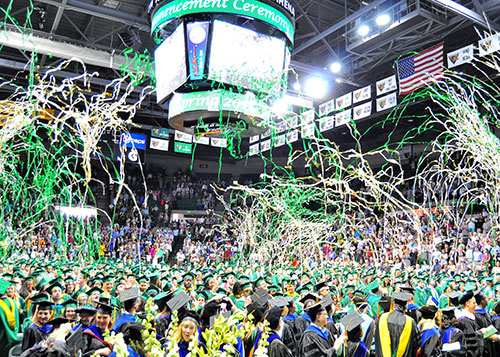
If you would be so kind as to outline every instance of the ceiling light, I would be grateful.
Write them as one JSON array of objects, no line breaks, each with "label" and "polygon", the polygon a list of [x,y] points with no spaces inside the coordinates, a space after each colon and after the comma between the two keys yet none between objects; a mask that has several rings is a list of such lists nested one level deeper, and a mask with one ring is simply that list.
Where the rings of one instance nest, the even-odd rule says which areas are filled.
[{"label": "ceiling light", "polygon": [[337,83],[342,83],[342,79],[338,78],[336,78],[335,81]]},{"label": "ceiling light", "polygon": [[363,25],[359,27],[358,31],[357,31],[359,35],[363,37],[367,35],[368,35],[369,31],[370,33],[370,29],[367,25]]},{"label": "ceiling light", "polygon": [[330,69],[333,73],[339,73],[342,67],[340,63],[339,62],[335,62],[331,64]]},{"label": "ceiling light", "polygon": [[376,18],[376,22],[378,26],[383,26],[387,25],[390,21],[391,19],[389,15],[387,14],[381,14]]},{"label": "ceiling light", "polygon": [[293,89],[297,91],[300,91],[301,87],[300,83],[298,81],[293,84]]},{"label": "ceiling light", "polygon": [[309,96],[313,98],[321,98],[325,96],[328,90],[328,82],[324,79],[320,77],[316,76],[313,76],[307,79],[305,86],[305,93]]}]

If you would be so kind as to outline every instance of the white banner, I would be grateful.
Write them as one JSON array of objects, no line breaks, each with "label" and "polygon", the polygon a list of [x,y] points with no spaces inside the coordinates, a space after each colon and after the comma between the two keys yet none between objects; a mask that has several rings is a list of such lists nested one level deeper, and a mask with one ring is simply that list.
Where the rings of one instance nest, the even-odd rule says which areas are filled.
[{"label": "white banner", "polygon": [[391,108],[395,107],[397,104],[397,98],[396,93],[393,93],[386,96],[378,98],[377,101],[377,112],[378,112]]},{"label": "white banner", "polygon": [[168,151],[169,149],[169,141],[167,140],[160,139],[151,137],[150,146],[150,148],[163,151]]},{"label": "white banner", "polygon": [[268,140],[262,141],[261,144],[261,152],[262,152],[266,151],[270,149],[271,141],[269,138]]},{"label": "white banner", "polygon": [[302,129],[302,137],[305,138],[314,138],[315,136],[315,124],[314,122],[303,126]]},{"label": "white banner", "polygon": [[329,101],[319,105],[319,116],[321,117],[326,115],[330,113],[335,111],[335,99],[333,99]]},{"label": "white banner", "polygon": [[315,117],[315,113],[314,109],[312,109],[307,111],[306,111],[301,114],[301,122],[302,126],[314,122]]},{"label": "white banner", "polygon": [[323,132],[329,130],[333,128],[335,123],[335,119],[334,116],[329,116],[327,117],[326,117],[319,119],[319,128],[320,132]]},{"label": "white banner", "polygon": [[483,39],[479,41],[478,45],[479,49],[479,56],[484,56],[500,50],[500,34],[496,34],[489,37]]},{"label": "white banner", "polygon": [[275,147],[280,147],[284,145],[285,145],[286,141],[286,134],[281,134],[276,137],[274,144]]},{"label": "white banner", "polygon": [[259,152],[259,143],[255,143],[257,144],[251,145],[249,147],[249,156],[253,156],[258,154]]},{"label": "white banner", "polygon": [[256,142],[259,141],[259,135],[255,135],[250,137],[249,138],[249,143],[251,144]]},{"label": "white banner", "polygon": [[211,138],[211,145],[215,147],[226,148],[227,146],[227,140],[224,138]]},{"label": "white banner", "polygon": [[195,135],[193,138],[193,142],[198,144],[209,145],[210,145],[210,138],[206,136],[199,136],[198,139]]},{"label": "white banner", "polygon": [[352,92],[350,92],[336,99],[336,110],[339,110],[350,107],[352,104]]},{"label": "white banner", "polygon": [[371,101],[364,104],[357,106],[353,108],[353,119],[356,120],[364,118],[370,116],[372,112],[372,103]]},{"label": "white banner", "polygon": [[371,98],[371,85],[369,85],[365,87],[354,91],[353,94],[353,103],[358,103],[366,100]]},{"label": "white banner", "polygon": [[294,130],[292,130],[286,134],[286,142],[289,144],[297,141],[298,139],[298,131]]},{"label": "white banner", "polygon": [[340,126],[349,122],[351,118],[351,114],[352,110],[350,109],[343,111],[336,114],[335,117],[335,125],[336,127]]},{"label": "white banner", "polygon": [[286,121],[288,128],[287,126],[287,130],[294,129],[296,129],[298,126],[298,117],[296,116],[291,116],[293,117],[285,118],[285,122]]},{"label": "white banner", "polygon": [[276,123],[276,128],[278,133],[284,132],[284,131],[288,130],[288,124],[285,120],[281,120],[281,121]]},{"label": "white banner", "polygon": [[451,52],[447,54],[448,64],[448,68],[452,68],[460,65],[466,63],[471,62],[474,58],[474,51],[472,43],[471,45],[461,48],[455,51]]},{"label": "white banner", "polygon": [[377,96],[379,96],[383,94],[388,93],[397,89],[397,86],[396,75],[391,76],[378,81],[376,83]]},{"label": "white banner", "polygon": [[175,141],[180,141],[190,143],[192,142],[192,137],[194,137],[190,134],[189,134],[179,131],[176,130],[175,133]]},{"label": "white banner", "polygon": [[261,139],[265,139],[270,137],[271,131],[270,127],[269,129],[268,129],[262,134],[261,135]]}]

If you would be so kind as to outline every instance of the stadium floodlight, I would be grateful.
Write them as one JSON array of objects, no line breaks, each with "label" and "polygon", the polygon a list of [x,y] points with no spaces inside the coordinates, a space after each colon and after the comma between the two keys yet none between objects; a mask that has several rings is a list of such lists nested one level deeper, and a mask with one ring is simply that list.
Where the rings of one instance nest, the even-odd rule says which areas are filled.
[{"label": "stadium floodlight", "polygon": [[379,26],[383,26],[387,25],[391,21],[391,17],[387,14],[380,14],[376,19],[376,24]]},{"label": "stadium floodlight", "polygon": [[339,73],[341,71],[342,67],[341,63],[339,62],[335,62],[331,64],[330,69],[333,73]]},{"label": "stadium floodlight", "polygon": [[370,30],[369,26],[365,25],[363,25],[359,27],[358,32],[357,30],[359,36],[365,37],[370,31]]},{"label": "stadium floodlight", "polygon": [[97,209],[92,207],[83,207],[61,206],[55,206],[55,209],[60,212],[63,216],[84,219],[97,216]]},{"label": "stadium floodlight", "polygon": [[322,98],[325,96],[328,90],[328,82],[323,78],[315,75],[307,79],[305,86],[305,94],[313,98],[318,98],[316,99]]}]

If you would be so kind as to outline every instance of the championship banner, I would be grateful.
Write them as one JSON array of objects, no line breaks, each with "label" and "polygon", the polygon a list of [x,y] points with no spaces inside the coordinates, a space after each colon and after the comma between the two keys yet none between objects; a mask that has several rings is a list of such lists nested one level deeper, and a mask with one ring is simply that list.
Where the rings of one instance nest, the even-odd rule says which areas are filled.
[{"label": "championship banner", "polygon": [[315,113],[314,109],[312,109],[307,111],[306,111],[301,114],[301,124],[304,125],[314,122],[315,117]]},{"label": "championship banner", "polygon": [[298,118],[295,116],[289,118],[285,118],[285,122],[287,123],[287,130],[293,129],[297,128],[298,124]]},{"label": "championship banner", "polygon": [[353,108],[353,119],[356,120],[364,118],[370,116],[372,112],[372,103],[371,101],[364,104],[357,106]]},{"label": "championship banner", "polygon": [[452,52],[448,53],[447,56],[448,64],[448,68],[452,68],[463,64],[471,62],[474,58],[474,51],[472,43],[471,45],[464,47]]},{"label": "championship banner", "polygon": [[479,41],[478,45],[479,49],[479,56],[484,56],[495,52],[500,50],[500,34],[496,34],[489,37],[483,39]]},{"label": "championship banner", "polygon": [[335,111],[335,99],[333,99],[329,101],[319,105],[319,117],[327,115],[330,113]]},{"label": "championship banner", "polygon": [[169,149],[169,141],[152,137],[150,141],[150,148],[153,149],[164,151],[168,151]]},{"label": "championship banner", "polygon": [[271,142],[271,140],[269,139],[266,140],[261,142],[261,152],[267,151],[270,150]]},{"label": "championship banner", "polygon": [[175,133],[175,139],[176,141],[180,141],[188,143],[191,143],[193,138],[191,137],[194,137],[190,134],[189,134],[179,131],[176,130]]},{"label": "championship banner", "polygon": [[297,141],[298,139],[298,131],[294,130],[292,130],[286,134],[286,142],[289,144]]},{"label": "championship banner", "polygon": [[271,131],[270,127],[269,129],[268,129],[262,134],[261,135],[261,139],[265,139],[270,137]]},{"label": "championship banner", "polygon": [[279,121],[281,122],[276,123],[277,131],[279,133],[286,131],[288,128],[288,124],[285,120]]},{"label": "championship banner", "polygon": [[208,145],[210,145],[210,138],[206,136],[200,136],[198,137],[194,136],[193,138],[193,142],[197,144]]},{"label": "championship banner", "polygon": [[285,145],[286,141],[286,134],[281,134],[276,137],[274,145],[276,147],[280,147],[284,145]]},{"label": "championship banner", "polygon": [[369,85],[365,87],[354,91],[353,94],[353,103],[357,103],[362,102],[366,100],[371,98],[371,85]]},{"label": "championship banner", "polygon": [[327,116],[329,117],[320,118],[319,121],[319,128],[320,132],[323,132],[329,130],[333,128],[335,123],[335,119],[334,116]]},{"label": "championship banner", "polygon": [[314,138],[315,136],[315,124],[314,122],[303,126],[302,129],[302,137],[305,138]]},{"label": "championship banner", "polygon": [[350,122],[351,118],[351,114],[352,110],[350,109],[343,111],[336,114],[335,117],[335,126],[337,127],[347,123]]},{"label": "championship banner", "polygon": [[259,141],[259,135],[256,135],[249,137],[249,143],[251,144]]},{"label": "championship banner", "polygon": [[396,75],[391,76],[383,79],[376,82],[377,97],[378,96],[388,93],[392,91],[397,90],[397,86]]},{"label": "championship banner", "polygon": [[248,151],[249,156],[254,156],[258,154],[259,152],[259,143],[255,143],[257,144],[251,145],[249,147],[249,153]]},{"label": "championship banner", "polygon": [[350,107],[352,104],[352,92],[349,93],[344,95],[336,99],[336,110],[341,110]]},{"label": "championship banner", "polygon": [[174,145],[174,152],[187,154],[191,154],[192,152],[192,145],[191,143],[175,142]]},{"label": "championship banner", "polygon": [[396,93],[393,93],[386,96],[378,98],[377,101],[377,112],[378,112],[391,108],[395,107],[397,104],[397,98]]},{"label": "championship banner", "polygon": [[151,132],[151,136],[157,138],[169,140],[169,129],[165,128],[157,127],[152,127]]},{"label": "championship banner", "polygon": [[227,140],[224,138],[211,138],[211,146],[223,148],[226,148],[227,146]]}]

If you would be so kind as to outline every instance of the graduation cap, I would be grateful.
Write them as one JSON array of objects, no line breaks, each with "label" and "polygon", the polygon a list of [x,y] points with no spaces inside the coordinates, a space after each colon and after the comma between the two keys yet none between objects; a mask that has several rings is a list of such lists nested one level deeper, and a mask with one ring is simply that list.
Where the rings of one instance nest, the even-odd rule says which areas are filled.
[{"label": "graduation cap", "polygon": [[146,294],[151,297],[153,297],[157,295],[160,291],[160,288],[154,285],[150,285],[146,291]]},{"label": "graduation cap", "polygon": [[99,292],[99,294],[102,294],[103,292],[103,290],[98,287],[93,287],[87,291],[86,294],[89,296],[93,294],[94,293]]},{"label": "graduation cap", "polygon": [[319,302],[307,308],[306,311],[313,321],[315,320],[317,315],[321,312],[324,311],[326,311],[326,309],[321,302]]},{"label": "graduation cap", "polygon": [[326,281],[322,281],[324,282],[321,282],[315,285],[315,291],[318,292],[323,288],[325,287],[329,287]]},{"label": "graduation cap", "polygon": [[74,307],[76,308],[78,304],[79,303],[75,300],[73,299],[69,299],[65,301],[61,304],[66,308],[70,307]]},{"label": "graduation cap", "polygon": [[402,306],[406,306],[407,303],[412,297],[413,296],[407,293],[400,292],[398,293],[393,294],[393,298],[395,302]]},{"label": "graduation cap", "polygon": [[268,301],[269,304],[271,308],[275,307],[279,307],[283,308],[288,305],[289,301],[289,300],[283,297],[276,297],[269,300]]},{"label": "graduation cap", "polygon": [[42,300],[40,301],[32,302],[32,304],[38,306],[38,310],[41,311],[43,311],[52,310],[53,302],[46,300]]},{"label": "graduation cap", "polygon": [[333,300],[331,296],[332,295],[326,295],[321,301],[322,306],[326,308],[324,309],[329,309],[327,308],[333,305]]},{"label": "graduation cap", "polygon": [[273,330],[277,329],[279,325],[279,322],[281,318],[283,311],[283,307],[275,306],[270,309],[270,310],[266,317],[266,319],[269,323],[269,327]]},{"label": "graduation cap", "polygon": [[51,320],[46,324],[51,325],[52,325],[54,329],[60,328],[59,327],[63,324],[73,322],[74,320],[62,317],[59,317],[52,320]]},{"label": "graduation cap", "polygon": [[139,296],[139,289],[137,288],[130,288],[123,291],[119,294],[120,302],[124,303],[125,302],[133,300],[135,301]]},{"label": "graduation cap", "polygon": [[373,292],[379,289],[380,285],[381,284],[377,281],[379,280],[376,280],[372,281],[372,282],[368,284],[367,288],[372,292]]},{"label": "graduation cap", "polygon": [[12,283],[7,281],[3,279],[0,279],[0,296],[4,295],[9,287],[13,284]]},{"label": "graduation cap", "polygon": [[421,314],[423,319],[434,319],[435,315],[438,310],[438,309],[436,306],[432,305],[425,305],[421,307],[420,306],[419,310]]},{"label": "graduation cap", "polygon": [[307,294],[298,301],[305,305],[309,302],[318,303],[320,300],[319,296],[316,295],[312,293],[309,293]]},{"label": "graduation cap", "polygon": [[415,288],[412,287],[408,285],[401,285],[400,288],[401,292],[404,292],[409,294],[414,295]]},{"label": "graduation cap", "polygon": [[191,301],[191,299],[183,290],[176,295],[171,298],[167,303],[167,305],[172,312],[179,310]]},{"label": "graduation cap", "polygon": [[80,314],[85,313],[93,315],[96,314],[97,310],[91,306],[89,305],[85,305],[75,310],[76,312]]},{"label": "graduation cap", "polygon": [[98,313],[107,315],[111,315],[113,314],[113,310],[115,310],[115,308],[107,304],[101,302],[97,302],[96,304]]},{"label": "graduation cap", "polygon": [[455,307],[447,307],[449,308],[445,308],[441,309],[442,315],[448,318],[449,319],[451,319],[455,317],[455,313],[456,309]]},{"label": "graduation cap", "polygon": [[263,289],[261,288],[259,288],[251,297],[252,302],[259,300],[263,301],[265,304],[270,298],[271,300],[271,295]]},{"label": "graduation cap", "polygon": [[364,319],[357,312],[353,311],[345,316],[340,320],[340,323],[345,327],[348,332],[352,331],[361,325],[364,321]]},{"label": "graduation cap", "polygon": [[186,309],[180,314],[179,319],[180,323],[184,322],[182,321],[190,320],[194,322],[197,326],[200,326],[200,315],[194,311],[192,310],[188,310]]},{"label": "graduation cap", "polygon": [[231,311],[228,311],[215,315],[210,316],[209,323],[209,328],[211,328],[215,325],[215,321],[221,316],[226,320],[232,315]]},{"label": "graduation cap", "polygon": [[46,290],[49,294],[51,294],[53,289],[58,288],[60,288],[63,292],[65,289],[64,287],[60,282],[56,281],[50,285]]}]

